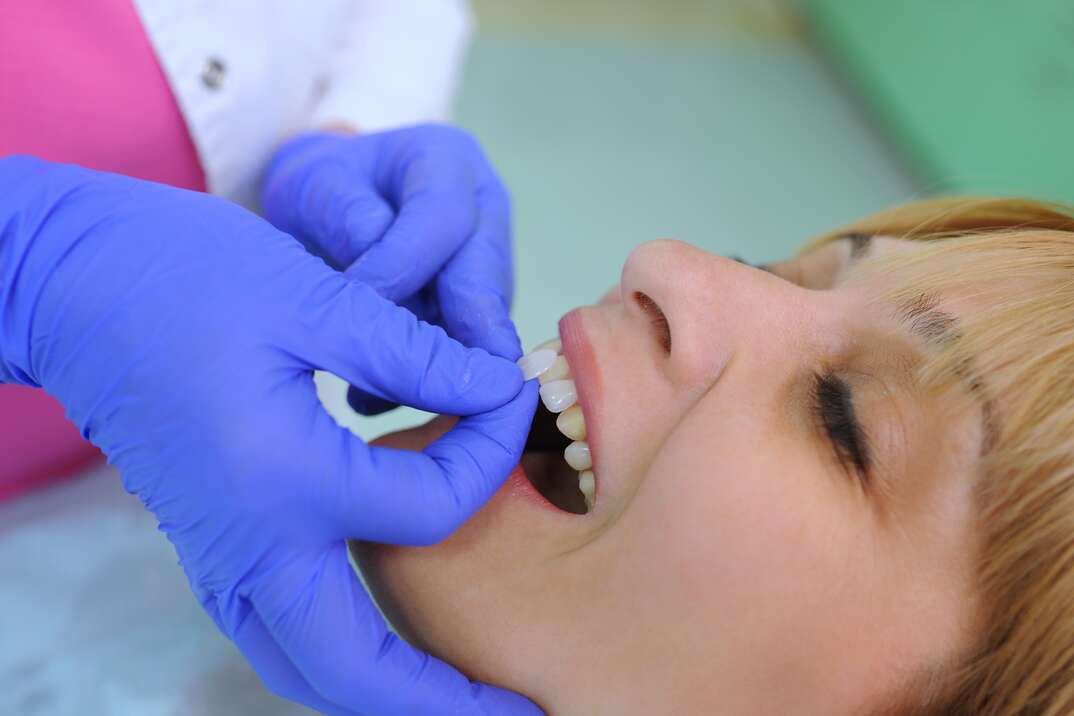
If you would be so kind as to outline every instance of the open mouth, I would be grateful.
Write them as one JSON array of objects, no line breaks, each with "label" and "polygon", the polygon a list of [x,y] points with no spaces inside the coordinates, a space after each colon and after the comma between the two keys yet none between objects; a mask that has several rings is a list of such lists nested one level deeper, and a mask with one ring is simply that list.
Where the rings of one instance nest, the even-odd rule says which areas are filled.
[{"label": "open mouth", "polygon": [[572,441],[555,427],[556,416],[542,406],[538,407],[521,461],[526,477],[542,496],[561,510],[575,514],[585,514],[589,510],[579,485],[579,473],[568,465],[564,457],[564,451]]},{"label": "open mouth", "polygon": [[592,509],[596,498],[596,486],[589,446],[586,440],[585,418],[577,401],[577,391],[570,374],[570,368],[562,354],[562,342],[556,340],[545,342],[518,361],[526,379],[539,378],[542,405],[538,407],[521,462],[527,479],[543,497],[559,509],[574,514],[584,514]]}]

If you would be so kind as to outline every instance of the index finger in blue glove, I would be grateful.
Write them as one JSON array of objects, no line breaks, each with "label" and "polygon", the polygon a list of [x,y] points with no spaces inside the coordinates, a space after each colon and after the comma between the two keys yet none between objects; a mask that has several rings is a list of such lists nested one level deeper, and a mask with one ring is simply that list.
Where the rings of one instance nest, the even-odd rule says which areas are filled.
[{"label": "index finger in blue glove", "polygon": [[[365,590],[361,587],[346,557],[346,545],[340,542],[313,564],[290,564],[277,571],[273,583],[264,585],[269,595],[262,606],[258,589],[252,595],[253,602],[273,637],[315,691],[330,703],[343,704],[361,713],[382,716],[441,716],[446,713],[462,716],[541,716],[541,711],[525,697],[498,688],[474,682],[446,663],[413,648],[389,631]],[[298,595],[284,605],[270,596],[277,593]]]},{"label": "index finger in blue glove", "polygon": [[522,375],[516,364],[481,349],[467,348],[448,336],[442,328],[419,321],[412,313],[377,295],[371,287],[343,280],[337,273],[324,278],[316,293],[294,309],[301,313],[303,331],[289,340],[296,356],[304,358],[312,368],[330,371],[365,391],[385,400],[429,411],[457,415],[471,415],[502,405],[516,395],[522,386]]},{"label": "index finger in blue glove", "polygon": [[501,184],[487,186],[478,197],[479,217],[477,232],[448,262],[437,278],[436,286],[443,323],[449,334],[466,345],[484,348],[493,354],[514,360],[521,356],[521,344],[509,314],[513,289],[513,269],[510,198]]},{"label": "index finger in blue glove", "polygon": [[372,285],[384,296],[394,301],[401,301],[429,282],[447,261],[474,233],[478,217],[477,200],[483,169],[459,158],[480,151],[473,139],[461,131],[447,127],[428,127],[426,132],[440,132],[439,142],[413,156],[409,162],[398,162],[386,183],[386,193],[393,198],[397,206],[396,218],[383,237],[356,260],[345,272],[349,278]]}]

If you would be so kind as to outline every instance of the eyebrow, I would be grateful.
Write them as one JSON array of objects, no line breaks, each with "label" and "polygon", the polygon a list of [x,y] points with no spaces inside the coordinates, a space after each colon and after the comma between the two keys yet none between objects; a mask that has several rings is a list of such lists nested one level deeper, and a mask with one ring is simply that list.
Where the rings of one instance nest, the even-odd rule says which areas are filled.
[{"label": "eyebrow", "polygon": [[[938,301],[934,295],[922,294],[899,307],[898,314],[901,321],[911,332],[925,343],[937,349],[941,349],[958,340],[961,334],[960,323],[955,316],[936,308]],[[981,374],[971,357],[967,355],[959,360],[956,371],[980,407],[983,438],[979,454],[986,454],[995,443],[998,431],[995,422],[995,407]],[[849,233],[842,237],[850,242],[848,264],[862,260],[873,246],[873,235],[861,233]]]},{"label": "eyebrow", "polygon": [[[959,339],[961,332],[959,320],[953,315],[937,308],[937,298],[929,294],[922,294],[899,306],[897,313],[901,323],[925,343],[938,349],[943,349]],[[980,406],[983,436],[980,453],[985,454],[995,442],[997,435],[994,404],[980,372],[971,356],[965,355],[958,360],[956,372]]]},{"label": "eyebrow", "polygon": [[849,260],[856,260],[861,258],[871,249],[873,236],[869,234],[859,233],[850,233],[842,237],[850,242],[850,247]]}]

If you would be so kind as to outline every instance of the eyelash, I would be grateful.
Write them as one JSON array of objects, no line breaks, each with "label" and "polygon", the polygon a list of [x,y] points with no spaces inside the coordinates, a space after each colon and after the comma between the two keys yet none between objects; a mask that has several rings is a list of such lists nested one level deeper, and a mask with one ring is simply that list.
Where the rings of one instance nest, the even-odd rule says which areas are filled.
[{"label": "eyelash", "polygon": [[855,414],[850,386],[843,379],[831,372],[827,372],[814,375],[813,400],[814,408],[818,423],[826,432],[839,460],[844,466],[854,469],[863,487],[869,488],[869,467],[870,463],[868,447],[864,432]]},{"label": "eyelash", "polygon": [[767,264],[756,264],[746,260],[736,255],[729,256],[729,258],[741,264],[766,272],[771,272],[771,270]]}]

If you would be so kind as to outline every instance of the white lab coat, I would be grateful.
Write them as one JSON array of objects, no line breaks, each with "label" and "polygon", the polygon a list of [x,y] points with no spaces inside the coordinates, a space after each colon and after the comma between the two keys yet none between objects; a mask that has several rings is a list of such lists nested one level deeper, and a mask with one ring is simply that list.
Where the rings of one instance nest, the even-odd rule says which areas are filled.
[{"label": "white lab coat", "polygon": [[465,0],[133,0],[189,128],[211,191],[250,207],[256,207],[260,179],[277,146],[296,131],[332,124],[347,124],[367,132],[421,121],[446,120],[472,23]]}]

